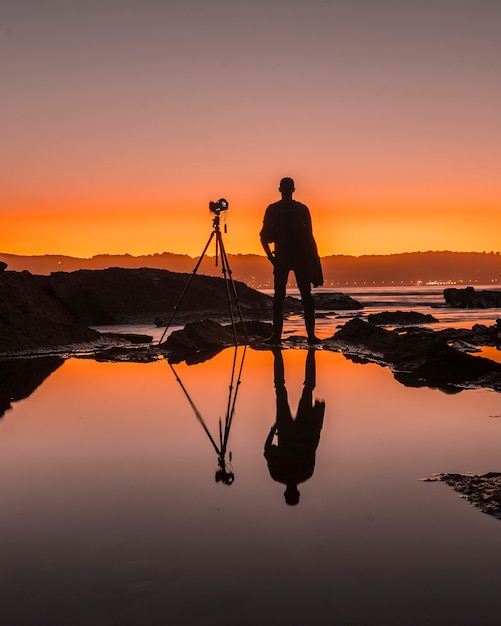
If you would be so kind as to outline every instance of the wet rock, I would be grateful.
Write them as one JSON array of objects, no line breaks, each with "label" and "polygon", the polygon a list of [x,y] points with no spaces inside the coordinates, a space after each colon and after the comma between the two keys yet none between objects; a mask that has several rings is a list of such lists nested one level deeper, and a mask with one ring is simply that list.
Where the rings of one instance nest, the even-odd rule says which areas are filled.
[{"label": "wet rock", "polygon": [[284,315],[297,314],[303,314],[303,309],[302,305],[301,300],[295,297],[291,296],[286,296],[284,300]]},{"label": "wet rock", "polygon": [[493,516],[498,519],[501,519],[501,473],[492,472],[482,475],[473,475],[467,474],[445,473],[435,475],[426,480],[429,482],[438,481],[443,481],[455,490],[471,504],[483,512]]},{"label": "wet rock", "polygon": [[36,277],[27,272],[8,272],[0,272],[0,353],[22,352],[93,341],[101,337],[98,332],[87,327],[79,321],[48,291],[40,283]]},{"label": "wet rock", "polygon": [[114,340],[119,340],[123,339],[132,344],[150,344],[153,340],[153,336],[145,334],[125,333],[119,333],[107,332],[102,334],[104,338],[108,338]]},{"label": "wet rock", "polygon": [[483,324],[477,324],[473,325],[472,329],[457,329],[449,328],[436,331],[438,335],[450,343],[458,343],[463,342],[473,346],[491,346],[495,347],[501,345],[501,320],[497,320],[495,325],[487,326]]},{"label": "wet rock", "polygon": [[429,314],[425,314],[414,311],[385,311],[383,312],[370,314],[366,317],[370,323],[384,325],[395,325],[399,326],[410,325],[425,324],[439,322],[436,318]]},{"label": "wet rock", "polygon": [[[235,345],[235,334],[232,325],[222,325],[215,321],[209,319],[205,320],[187,323],[183,330],[173,331],[159,349],[168,355],[170,362],[175,363],[185,360],[188,364],[192,364],[204,361],[215,355],[225,348]],[[267,323],[257,321],[245,322],[246,337],[241,323],[234,324],[239,345],[246,344],[253,340],[261,340],[272,335],[272,325]]]},{"label": "wet rock", "polygon": [[159,357],[159,352],[153,349],[122,344],[102,349],[96,350],[87,355],[83,355],[79,358],[88,358],[100,362],[121,362],[148,363],[157,361]]},{"label": "wet rock", "polygon": [[474,308],[478,309],[497,308],[501,308],[501,291],[487,290],[476,291],[473,287],[470,286],[463,289],[450,288],[445,289],[443,293],[446,304],[446,306],[454,308],[465,308],[469,309]]},{"label": "wet rock", "polygon": [[355,348],[355,354],[359,355],[363,349],[365,358],[371,356],[373,361],[390,366],[397,380],[408,386],[426,386],[435,387],[448,392],[456,392],[462,388],[478,385],[501,390],[501,364],[488,359],[467,354],[451,346],[437,333],[429,329],[411,329],[409,333],[398,330],[387,330],[357,318],[348,322],[335,333],[332,339],[324,342],[324,346],[333,348],[337,344],[345,354],[349,355]]},{"label": "wet rock", "polygon": [[363,308],[363,305],[349,295],[337,292],[322,292],[313,294],[316,310],[328,310],[332,311],[343,310],[358,310]]},{"label": "wet rock", "polygon": [[[165,326],[175,307],[179,304],[175,319],[179,322],[216,316],[221,319],[229,319],[228,296],[224,279],[200,275],[194,275],[146,268],[140,269],[111,268],[104,270],[82,270],[70,273],[62,272],[53,273],[48,277],[38,277],[52,292],[57,299],[83,323],[94,326],[113,324],[142,323],[155,323],[159,326]],[[272,298],[248,287],[244,283],[234,282],[243,316],[247,318],[260,319],[271,318]],[[178,302],[189,280],[191,281],[182,301]]]}]

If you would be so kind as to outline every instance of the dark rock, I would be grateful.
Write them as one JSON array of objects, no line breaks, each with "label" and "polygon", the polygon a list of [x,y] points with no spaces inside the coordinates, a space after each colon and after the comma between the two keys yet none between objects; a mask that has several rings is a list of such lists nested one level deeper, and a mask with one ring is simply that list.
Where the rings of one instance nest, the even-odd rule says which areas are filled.
[{"label": "dark rock", "polygon": [[6,262],[0,261],[0,272],[1,272],[5,271],[8,266]]},{"label": "dark rock", "polygon": [[61,358],[53,356],[25,359],[13,359],[0,361],[0,418],[4,415],[6,411],[11,408],[11,402],[19,401],[31,395],[39,385],[59,367],[65,361]]},{"label": "dark rock", "polygon": [[465,308],[469,309],[474,308],[482,309],[493,308],[501,308],[501,291],[487,290],[476,291],[473,287],[470,286],[463,289],[451,288],[445,289],[443,293],[446,305],[453,308]]},{"label": "dark rock", "polygon": [[88,355],[84,355],[80,358],[90,358],[93,360],[100,362],[123,362],[146,363],[157,361],[159,357],[158,351],[153,350],[149,348],[139,347],[122,344],[103,349],[96,350]]},{"label": "dark rock", "polygon": [[370,323],[384,325],[396,325],[400,326],[407,325],[425,324],[439,322],[436,318],[431,315],[413,311],[384,311],[384,312],[370,314],[366,317]]},{"label": "dark rock", "polygon": [[477,324],[473,325],[472,329],[458,329],[448,328],[437,331],[438,335],[449,343],[458,343],[463,342],[473,346],[499,346],[501,342],[501,329],[500,320],[497,320],[496,324],[492,326],[487,326],[483,324]]},{"label": "dark rock", "polygon": [[362,304],[348,295],[336,292],[320,292],[313,295],[316,310],[329,310],[333,311],[342,310],[358,310],[363,308]]},{"label": "dark rock", "polygon": [[[456,391],[460,388],[476,385],[481,385],[501,390],[501,364],[485,358],[473,356],[460,351],[451,346],[437,333],[428,328],[419,333],[417,328],[404,333],[400,330],[386,330],[357,318],[348,322],[335,333],[332,339],[339,344],[344,352],[349,354],[354,348],[358,350],[362,349],[373,356],[374,361],[391,366],[396,378],[406,386],[425,386],[436,387],[449,392]],[[323,343],[328,348],[330,339]]]},{"label": "dark rock", "polygon": [[284,302],[284,315],[293,314],[298,314],[303,313],[303,309],[301,300],[295,297],[291,296],[286,296]]},{"label": "dark rock", "polygon": [[438,474],[426,480],[429,482],[439,480],[444,482],[451,487],[468,500],[468,502],[483,512],[493,516],[498,519],[501,519],[501,473],[490,472],[483,475],[476,475],[449,473]]},{"label": "dark rock", "polygon": [[100,334],[96,331],[88,328],[78,321],[51,293],[44,289],[40,282],[28,272],[12,272],[0,272],[0,352],[15,352],[28,351],[93,341],[99,338]]},{"label": "dark rock", "polygon": [[[235,335],[232,325],[222,325],[215,321],[211,319],[187,323],[184,329],[172,332],[165,342],[159,348],[168,354],[169,360],[174,363],[185,360],[189,364],[201,362],[210,358],[225,348],[235,345]],[[251,340],[262,339],[270,336],[273,329],[271,324],[257,321],[245,322],[246,339],[241,322],[235,324],[235,328],[239,345],[243,345]]]},{"label": "dark rock", "polygon": [[154,336],[144,334],[126,333],[119,333],[107,332],[102,334],[103,337],[113,339],[124,340],[132,344],[148,344],[152,342]]},{"label": "dark rock", "polygon": [[[155,322],[160,326],[165,326],[177,304],[176,322],[216,316],[221,319],[229,319],[228,296],[224,279],[199,275],[183,274],[165,270],[112,268],[105,270],[82,270],[70,273],[58,272],[46,277],[38,277],[67,308],[82,322],[88,325],[99,325]],[[254,290],[239,282],[234,283],[244,318],[266,319],[271,317],[272,298]],[[183,299],[179,302],[182,293],[190,279],[190,284]]]}]

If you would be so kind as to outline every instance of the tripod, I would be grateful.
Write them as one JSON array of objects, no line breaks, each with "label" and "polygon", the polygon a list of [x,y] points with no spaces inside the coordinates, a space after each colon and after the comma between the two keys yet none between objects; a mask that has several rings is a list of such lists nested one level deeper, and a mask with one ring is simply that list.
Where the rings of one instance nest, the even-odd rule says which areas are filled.
[{"label": "tripod", "polygon": [[210,209],[214,211],[213,225],[213,229],[200,257],[174,308],[169,320],[158,343],[162,343],[167,332],[188,289],[199,268],[202,261],[213,239],[215,238],[215,265],[218,266],[218,256],[221,260],[222,271],[224,278],[229,312],[233,331],[235,346],[238,346],[238,340],[235,320],[233,312],[233,304],[236,305],[246,343],[248,340],[239,300],[226,253],[220,228],[220,216],[221,208],[214,209]]}]

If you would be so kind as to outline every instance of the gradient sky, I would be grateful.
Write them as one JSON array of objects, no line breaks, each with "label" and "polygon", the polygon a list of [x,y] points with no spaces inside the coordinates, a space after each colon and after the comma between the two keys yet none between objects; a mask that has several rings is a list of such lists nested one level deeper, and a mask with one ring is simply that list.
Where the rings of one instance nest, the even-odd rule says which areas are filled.
[{"label": "gradient sky", "polygon": [[320,254],[365,254],[425,250],[494,251],[501,250],[501,2],[497,0],[115,0],[2,0],[0,11],[0,77],[2,88],[0,195],[0,251],[21,254],[59,253],[85,257],[100,253],[150,253],[168,251],[199,255],[212,229],[207,203],[222,196],[229,198],[227,252],[261,252],[258,235],[266,205],[278,198],[278,181],[283,175],[296,178],[296,197],[310,206]]}]

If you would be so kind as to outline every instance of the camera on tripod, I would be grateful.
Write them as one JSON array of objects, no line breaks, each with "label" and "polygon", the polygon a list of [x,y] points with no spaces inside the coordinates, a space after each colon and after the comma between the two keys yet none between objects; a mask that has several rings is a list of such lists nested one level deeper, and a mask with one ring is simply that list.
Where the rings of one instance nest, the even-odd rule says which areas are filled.
[{"label": "camera on tripod", "polygon": [[223,198],[222,198],[215,202],[209,202],[209,210],[217,215],[224,211],[228,210],[229,206],[229,204],[227,200]]}]

